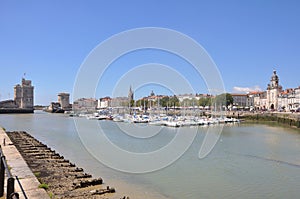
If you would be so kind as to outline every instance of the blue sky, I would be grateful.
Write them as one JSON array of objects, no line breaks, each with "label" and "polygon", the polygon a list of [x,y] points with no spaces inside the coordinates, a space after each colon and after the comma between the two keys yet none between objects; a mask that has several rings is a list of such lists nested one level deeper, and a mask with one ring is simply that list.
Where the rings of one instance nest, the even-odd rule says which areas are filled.
[{"label": "blue sky", "polygon": [[[299,74],[300,38],[300,1],[258,1],[168,1],[101,1],[61,0],[29,1],[0,0],[0,67],[1,71],[0,86],[0,101],[13,96],[13,86],[19,83],[25,72],[27,78],[32,80],[35,87],[35,104],[47,104],[56,100],[58,92],[72,92],[75,79],[78,71],[85,58],[97,45],[115,34],[134,28],[151,27],[159,27],[173,29],[187,35],[195,40],[204,47],[216,64],[222,76],[226,90],[230,92],[236,92],[245,88],[258,88],[265,89],[273,70],[276,69],[279,76],[281,85],[285,88],[296,87],[300,85]],[[167,53],[149,50],[129,54],[117,60],[100,82],[96,93],[96,97],[111,95],[113,86],[122,74],[139,64],[154,62],[168,64],[172,66],[188,79],[196,92],[207,93],[203,80],[194,75],[193,69],[180,69],[186,63]],[[143,89],[139,87],[137,97],[148,94],[154,89],[157,94],[169,93],[168,89],[160,88],[154,85],[148,85]],[[133,83],[133,88],[138,87]],[[234,87],[242,87],[235,90]],[[120,67],[127,64],[124,68]]]}]

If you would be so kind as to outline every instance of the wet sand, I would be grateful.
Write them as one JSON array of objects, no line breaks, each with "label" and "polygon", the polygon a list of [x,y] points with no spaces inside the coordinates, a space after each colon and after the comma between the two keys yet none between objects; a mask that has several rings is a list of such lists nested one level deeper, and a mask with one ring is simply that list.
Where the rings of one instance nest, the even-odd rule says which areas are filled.
[{"label": "wet sand", "polygon": [[146,188],[145,186],[141,185],[135,185],[124,182],[126,181],[111,179],[112,178],[106,180],[109,184],[113,184],[116,188],[117,187],[118,192],[116,192],[116,195],[119,196],[118,198],[120,198],[120,195],[117,194],[119,193],[127,193],[130,197],[130,199],[169,199],[171,198],[164,195],[163,195],[155,190],[154,190],[150,188]]}]

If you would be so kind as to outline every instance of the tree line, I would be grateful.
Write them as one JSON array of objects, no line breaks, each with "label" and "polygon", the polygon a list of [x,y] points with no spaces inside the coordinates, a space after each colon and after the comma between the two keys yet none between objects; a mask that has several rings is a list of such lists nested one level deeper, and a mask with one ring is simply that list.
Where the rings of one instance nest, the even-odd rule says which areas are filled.
[{"label": "tree line", "polygon": [[223,93],[225,94],[221,94],[214,97],[202,97],[198,100],[194,98],[195,99],[184,99],[181,103],[179,100],[176,95],[172,96],[165,96],[158,100],[153,101],[151,100],[145,99],[141,99],[134,101],[133,99],[130,103],[131,106],[144,107],[158,107],[156,106],[165,107],[170,107],[191,106],[204,106],[202,107],[209,106],[224,106],[228,107],[228,106],[233,104],[233,99],[232,95],[228,93]]}]

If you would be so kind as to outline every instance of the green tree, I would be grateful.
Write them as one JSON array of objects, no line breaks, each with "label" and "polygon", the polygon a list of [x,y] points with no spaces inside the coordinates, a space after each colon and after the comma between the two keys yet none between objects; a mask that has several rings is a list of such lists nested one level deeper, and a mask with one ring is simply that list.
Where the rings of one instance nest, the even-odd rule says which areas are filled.
[{"label": "green tree", "polygon": [[169,100],[169,104],[170,108],[172,106],[180,106],[179,100],[176,96],[175,94],[174,96],[170,97]]},{"label": "green tree", "polygon": [[175,95],[170,97],[168,96],[164,96],[166,97],[161,98],[159,104],[160,102],[160,106],[164,107],[179,106],[179,101],[178,99]]},{"label": "green tree", "polygon": [[133,107],[135,103],[135,100],[131,100],[130,103],[130,107]]},{"label": "green tree", "polygon": [[199,103],[197,99],[193,98],[194,99],[184,99],[181,103],[180,102],[181,106],[187,106],[185,107],[192,106],[197,106]]},{"label": "green tree", "polygon": [[170,97],[166,96],[161,99],[160,100],[160,105],[163,107],[167,107],[168,106],[169,98]]},{"label": "green tree", "polygon": [[206,98],[202,97],[204,98],[200,98],[198,102],[198,105],[201,106],[205,107],[206,106],[211,106],[212,99],[210,98]]},{"label": "green tree", "polygon": [[144,109],[144,105],[146,108],[148,105],[148,100],[142,99],[140,99],[136,101],[136,106],[139,107],[143,107]]},{"label": "green tree", "polygon": [[218,105],[216,106],[221,106],[225,105],[226,107],[232,104],[233,104],[233,98],[231,94],[227,93],[222,93],[224,94],[217,95],[214,100],[214,104]]}]

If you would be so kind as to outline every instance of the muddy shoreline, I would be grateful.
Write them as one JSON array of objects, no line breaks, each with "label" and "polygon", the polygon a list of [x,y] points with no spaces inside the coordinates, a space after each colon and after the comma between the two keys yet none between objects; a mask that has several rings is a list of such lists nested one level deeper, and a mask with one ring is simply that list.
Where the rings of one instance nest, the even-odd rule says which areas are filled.
[{"label": "muddy shoreline", "polygon": [[79,168],[68,160],[58,154],[58,153],[36,139],[29,134],[23,131],[14,131],[12,132],[7,132],[7,134],[26,162],[36,177],[37,177],[41,184],[41,188],[45,188],[50,197],[55,198],[71,199],[87,198],[95,199],[98,198],[116,198],[115,194],[115,189],[107,184],[103,184],[103,179],[100,177],[93,177],[92,175],[85,173],[83,169]]}]

